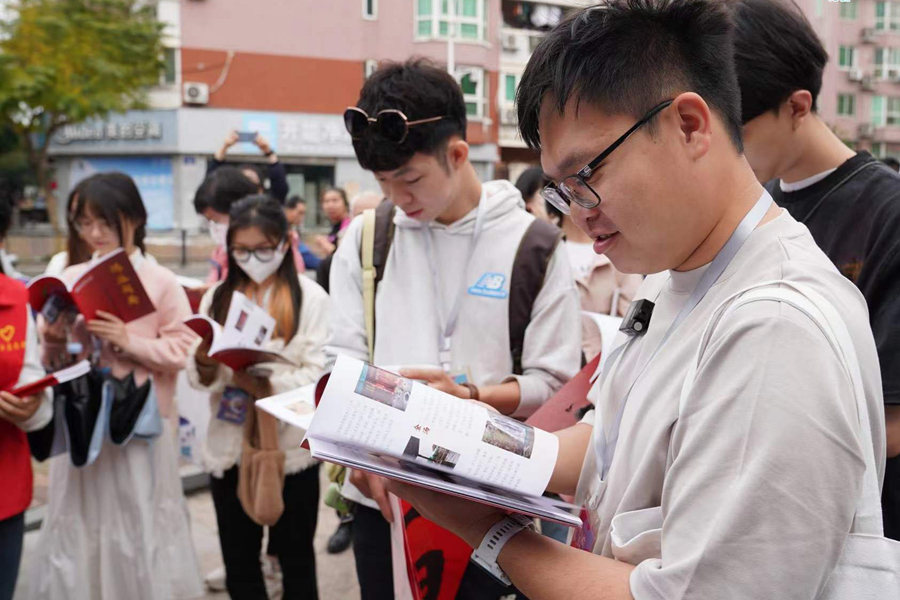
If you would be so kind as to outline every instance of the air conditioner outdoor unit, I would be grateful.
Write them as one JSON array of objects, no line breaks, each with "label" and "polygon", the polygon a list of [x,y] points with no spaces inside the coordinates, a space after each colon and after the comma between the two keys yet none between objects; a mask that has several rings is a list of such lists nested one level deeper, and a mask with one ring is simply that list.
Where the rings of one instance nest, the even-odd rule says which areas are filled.
[{"label": "air conditioner outdoor unit", "polygon": [[209,101],[209,87],[207,84],[198,82],[186,82],[183,87],[183,100],[185,104],[198,105],[206,105]]},{"label": "air conditioner outdoor unit", "polygon": [[858,68],[853,68],[848,71],[848,78],[850,81],[854,81],[858,82],[864,80],[864,74],[862,69]]},{"label": "air conditioner outdoor unit", "polygon": [[518,49],[518,36],[514,34],[504,34],[502,37],[502,48],[505,50],[513,50],[513,51]]},{"label": "air conditioner outdoor unit", "polygon": [[515,108],[509,107],[507,108],[501,108],[500,115],[500,119],[502,124],[515,124],[517,121],[517,113]]},{"label": "air conditioner outdoor unit", "polygon": [[862,83],[861,88],[864,91],[875,91],[875,79],[871,76],[867,76],[862,79]]},{"label": "air conditioner outdoor unit", "polygon": [[863,28],[861,32],[861,38],[864,43],[874,43],[876,39],[876,34],[874,28]]},{"label": "air conditioner outdoor unit", "polygon": [[871,138],[874,133],[874,126],[870,123],[860,123],[858,127],[858,136],[861,138]]}]

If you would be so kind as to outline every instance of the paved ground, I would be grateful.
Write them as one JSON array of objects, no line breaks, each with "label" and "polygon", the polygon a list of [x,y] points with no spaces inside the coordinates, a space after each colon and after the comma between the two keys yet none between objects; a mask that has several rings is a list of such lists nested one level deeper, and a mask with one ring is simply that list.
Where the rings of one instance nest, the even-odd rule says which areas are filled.
[{"label": "paved ground", "polygon": [[[358,600],[360,596],[355,574],[355,565],[351,549],[337,556],[329,555],[325,550],[327,540],[337,525],[337,519],[333,510],[320,503],[318,525],[315,541],[319,595],[321,600]],[[217,534],[216,519],[211,497],[208,491],[201,491],[190,495],[187,500],[192,519],[193,538],[203,573],[208,573],[222,564]],[[29,563],[29,556],[34,550],[38,535],[37,531],[26,533],[23,566]],[[227,593],[209,593],[202,598],[208,599],[227,600]],[[15,599],[24,598],[23,592],[27,582],[20,578]],[[323,478],[322,490],[326,485]]]}]

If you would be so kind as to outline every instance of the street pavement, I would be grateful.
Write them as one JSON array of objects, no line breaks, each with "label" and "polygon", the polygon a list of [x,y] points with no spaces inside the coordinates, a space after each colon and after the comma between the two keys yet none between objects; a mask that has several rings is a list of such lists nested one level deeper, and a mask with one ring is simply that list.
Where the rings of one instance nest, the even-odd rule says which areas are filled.
[{"label": "street pavement", "polygon": [[[320,502],[318,522],[315,540],[318,586],[320,600],[359,600],[360,596],[356,576],[352,547],[340,555],[329,555],[326,551],[327,540],[337,526],[338,520],[334,511]],[[217,532],[216,518],[211,496],[208,489],[189,494],[187,500],[192,522],[192,530],[194,542],[203,575],[222,565]],[[22,563],[22,572],[27,573],[25,566],[30,564],[30,558],[35,551],[39,531],[35,530],[26,534]],[[28,584],[25,577],[20,576],[14,600],[19,600],[25,597],[25,589]],[[227,600],[228,596],[225,592],[214,593],[208,591],[202,598],[206,599]],[[321,488],[326,489],[327,481],[324,477],[325,470],[321,468],[322,478]]]}]

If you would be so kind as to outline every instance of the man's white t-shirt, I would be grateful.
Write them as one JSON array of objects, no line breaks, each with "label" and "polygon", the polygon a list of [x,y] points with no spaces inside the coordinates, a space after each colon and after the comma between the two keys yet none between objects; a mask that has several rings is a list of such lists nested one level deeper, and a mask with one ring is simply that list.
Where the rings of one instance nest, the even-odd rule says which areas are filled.
[{"label": "man's white t-shirt", "polygon": [[[779,280],[803,283],[829,300],[846,320],[860,363],[881,482],[885,457],[884,419],[879,365],[864,298],[817,247],[807,228],[785,212],[754,231],[722,276],[648,366],[628,397],[615,454],[604,488],[598,493],[593,441],[587,452],[576,499],[590,508],[594,528],[586,536],[595,553],[615,556],[609,527],[613,516],[659,506],[663,513],[659,549],[617,558],[638,565],[631,577],[631,591],[636,600],[713,599],[816,599],[835,565],[852,522],[865,467],[858,435],[858,418],[851,385],[823,333],[803,312],[776,301],[753,302],[738,308],[718,323],[699,365],[693,386],[679,415],[679,401],[686,372],[713,312],[726,298],[757,283]],[[707,267],[688,272],[665,272],[647,278],[636,296],[656,301],[648,332],[627,349],[600,391],[597,418],[591,412],[585,421],[606,424],[607,432],[636,369],[651,354]]]}]

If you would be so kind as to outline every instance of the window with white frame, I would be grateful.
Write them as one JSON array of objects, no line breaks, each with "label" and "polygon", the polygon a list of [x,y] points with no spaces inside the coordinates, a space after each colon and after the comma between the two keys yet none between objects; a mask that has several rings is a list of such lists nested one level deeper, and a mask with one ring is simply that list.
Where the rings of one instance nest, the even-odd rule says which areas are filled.
[{"label": "window with white frame", "polygon": [[502,90],[501,103],[505,106],[511,107],[515,105],[516,92],[520,76],[513,73],[504,73],[501,85]]},{"label": "window with white frame", "polygon": [[163,51],[162,59],[163,63],[163,70],[160,77],[160,85],[173,85],[177,83],[177,78],[178,68],[177,64],[178,60],[178,52],[176,48],[166,47]]},{"label": "window with white frame", "polygon": [[482,68],[476,67],[458,67],[455,74],[456,78],[459,82],[462,89],[466,110],[467,117],[477,119],[483,118],[488,115],[487,98],[488,98],[487,89],[488,88],[486,74]]},{"label": "window with white frame", "polygon": [[871,122],[873,126],[880,127],[885,125],[892,126],[896,126],[900,125],[900,97],[888,97],[876,95],[871,97]]},{"label": "window with white frame", "polygon": [[373,20],[377,19],[378,0],[362,0],[362,14],[363,18],[369,20]]},{"label": "window with white frame", "polygon": [[415,0],[415,39],[448,38],[450,30],[450,1],[454,2],[454,39],[464,41],[484,41],[488,39],[488,0]]},{"label": "window with white frame", "polygon": [[855,104],[856,98],[854,94],[838,94],[837,101],[837,114],[840,116],[855,116]]},{"label": "window with white frame", "polygon": [[840,45],[838,55],[838,67],[843,70],[848,70],[852,68],[856,65],[856,50],[854,46]]},{"label": "window with white frame", "polygon": [[875,48],[875,72],[878,77],[884,79],[897,78],[900,74],[900,48]]},{"label": "window with white frame", "polygon": [[373,74],[377,71],[379,65],[377,60],[369,59],[364,62],[364,79],[367,79]]},{"label": "window with white frame", "polygon": [[840,2],[839,15],[841,19],[850,20],[855,20],[857,17],[857,2],[852,0],[848,2]]},{"label": "window with white frame", "polygon": [[900,30],[900,2],[888,1],[880,1],[876,3],[876,9],[875,30],[887,30],[896,31]]}]

